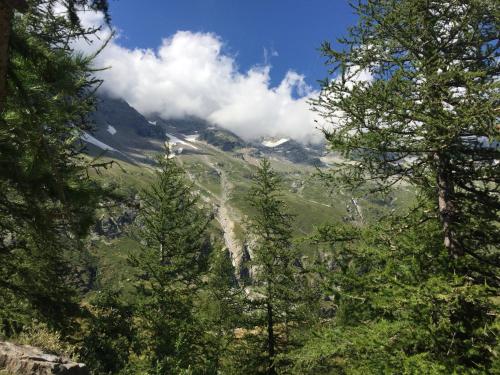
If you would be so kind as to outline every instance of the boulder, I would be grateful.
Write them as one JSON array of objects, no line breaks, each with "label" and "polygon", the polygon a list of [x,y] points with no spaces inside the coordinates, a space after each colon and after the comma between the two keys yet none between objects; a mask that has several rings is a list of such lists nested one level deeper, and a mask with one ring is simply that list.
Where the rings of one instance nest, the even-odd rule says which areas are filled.
[{"label": "boulder", "polygon": [[51,375],[55,374],[66,375],[89,375],[88,369],[84,364],[73,362],[67,358],[52,354],[46,353],[39,349],[28,345],[19,345],[8,342],[0,342],[0,373],[4,373],[16,375]]}]

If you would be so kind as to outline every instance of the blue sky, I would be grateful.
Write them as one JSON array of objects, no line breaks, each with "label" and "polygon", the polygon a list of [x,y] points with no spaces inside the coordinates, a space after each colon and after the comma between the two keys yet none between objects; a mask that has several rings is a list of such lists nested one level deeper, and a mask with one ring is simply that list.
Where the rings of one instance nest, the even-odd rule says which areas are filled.
[{"label": "blue sky", "polygon": [[[311,100],[319,95],[318,81],[327,77],[327,68],[318,49],[323,41],[334,43],[357,20],[346,0],[121,0],[110,0],[110,10],[113,26],[119,33],[99,55],[96,62],[98,67],[110,67],[99,74],[104,81],[101,90],[109,95],[123,99],[146,116],[159,116],[165,119],[195,116],[226,128],[246,139],[258,139],[264,137],[287,137],[306,142],[316,142],[324,137],[317,130],[317,115],[311,111]],[[96,26],[103,23],[102,14],[84,14],[84,24]],[[102,28],[100,38],[101,42],[111,35],[111,30]],[[94,48],[92,44],[80,46],[83,51]]]},{"label": "blue sky", "polygon": [[279,84],[288,70],[293,70],[305,76],[306,83],[317,88],[316,80],[326,77],[326,68],[317,49],[325,39],[333,43],[336,38],[344,34],[348,26],[355,22],[355,18],[347,0],[161,0],[114,0],[109,3],[113,24],[121,31],[120,44],[128,48],[157,48],[163,38],[171,36],[181,29],[196,32],[211,32],[217,34],[224,43],[224,52],[234,57],[239,70],[246,71],[252,66],[265,63],[264,50],[267,50],[268,62],[272,67],[270,72],[271,84],[274,86]]}]

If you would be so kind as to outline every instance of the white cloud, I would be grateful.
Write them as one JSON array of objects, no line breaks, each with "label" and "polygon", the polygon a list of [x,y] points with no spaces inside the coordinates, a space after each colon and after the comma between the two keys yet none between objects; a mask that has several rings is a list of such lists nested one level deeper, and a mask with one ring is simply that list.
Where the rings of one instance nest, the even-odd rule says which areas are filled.
[{"label": "white cloud", "polygon": [[[187,31],[178,31],[172,36],[164,39],[158,49],[129,49],[119,45],[119,38],[113,39],[97,58],[95,66],[110,66],[109,70],[99,73],[104,80],[102,89],[112,96],[122,98],[145,115],[157,114],[166,119],[188,116],[197,116],[217,124],[232,131],[246,139],[254,139],[262,136],[289,137],[305,142],[319,140],[323,136],[315,128],[314,121],[315,115],[310,110],[308,99],[319,94],[305,83],[303,75],[290,70],[277,87],[272,87],[270,81],[270,65],[256,66],[245,72],[239,71],[235,58],[223,52],[223,42],[220,37],[212,33],[198,33]],[[84,24],[94,25],[103,20],[96,15],[85,13],[82,18]],[[76,47],[87,53],[93,48],[80,41]],[[101,41],[111,34],[109,30],[104,29],[101,34]]]}]

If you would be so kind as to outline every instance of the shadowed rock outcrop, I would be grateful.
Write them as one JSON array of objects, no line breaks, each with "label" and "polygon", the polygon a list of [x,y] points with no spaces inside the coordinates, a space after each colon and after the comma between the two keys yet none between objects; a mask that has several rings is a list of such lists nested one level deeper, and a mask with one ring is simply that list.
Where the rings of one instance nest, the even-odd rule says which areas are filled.
[{"label": "shadowed rock outcrop", "polygon": [[46,353],[39,349],[31,346],[23,345],[18,345],[7,342],[0,342],[0,373],[4,373],[16,375],[51,375],[55,374],[66,375],[89,375],[89,371],[85,365],[81,363],[77,363],[63,357]]}]

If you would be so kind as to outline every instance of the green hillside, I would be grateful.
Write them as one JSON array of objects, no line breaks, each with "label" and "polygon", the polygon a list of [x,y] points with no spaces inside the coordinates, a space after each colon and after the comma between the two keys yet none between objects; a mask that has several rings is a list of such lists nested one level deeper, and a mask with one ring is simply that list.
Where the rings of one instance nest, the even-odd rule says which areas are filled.
[{"label": "green hillside", "polygon": [[[248,201],[248,194],[259,159],[252,156],[247,148],[224,151],[203,141],[192,142],[196,149],[180,151],[177,145],[173,145],[173,151],[182,152],[175,155],[175,159],[185,170],[189,178],[194,184],[206,205],[217,213],[213,221],[213,231],[215,236],[239,257],[247,238],[245,226],[254,213]],[[294,216],[293,229],[294,236],[298,238],[310,234],[315,226],[328,223],[351,221],[361,225],[372,222],[393,209],[397,209],[411,205],[413,194],[402,185],[388,197],[379,199],[336,192],[328,189],[318,173],[318,169],[310,165],[294,163],[282,158],[271,157],[272,166],[282,178],[284,183],[283,198]],[[126,226],[124,233],[116,238],[97,238],[92,252],[96,259],[98,271],[97,282],[131,291],[129,283],[131,269],[127,262],[128,255],[138,249],[138,244],[129,233],[130,228]],[[154,166],[147,164],[133,164],[126,161],[102,157],[99,162],[114,162],[110,168],[101,171],[95,177],[107,186],[112,186],[118,194],[124,197],[133,197],[142,189],[147,188],[154,178]],[[117,212],[103,211],[102,216],[117,214]]]}]

